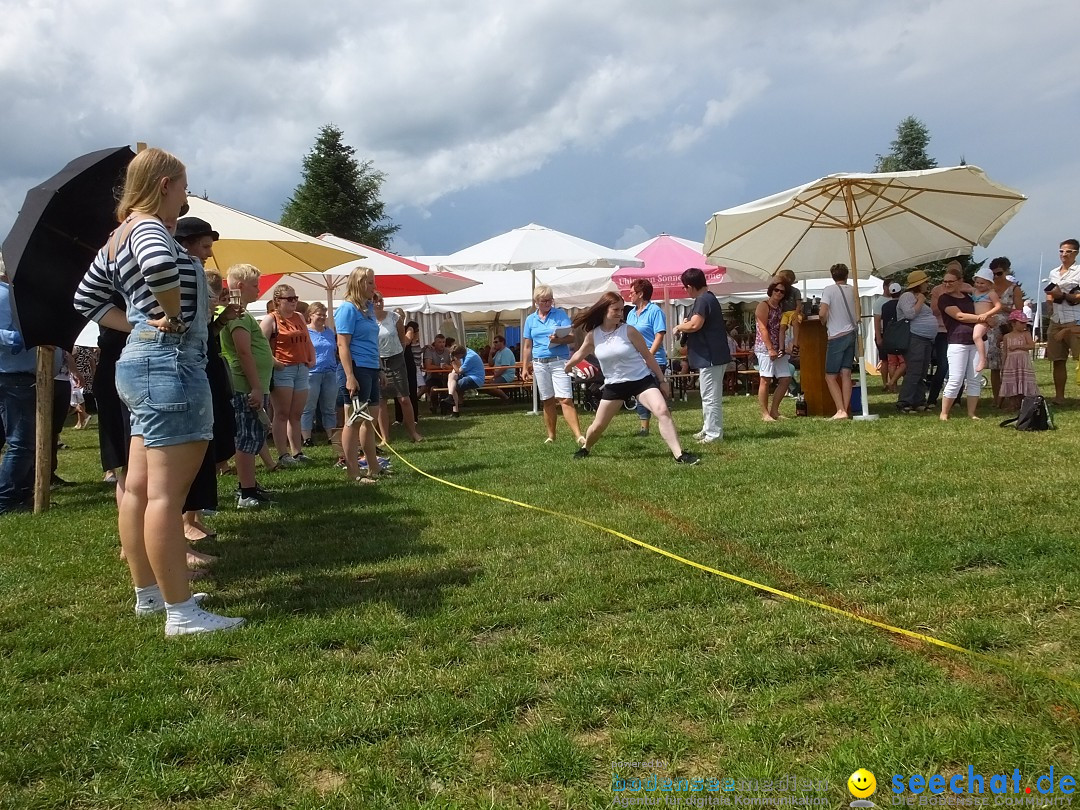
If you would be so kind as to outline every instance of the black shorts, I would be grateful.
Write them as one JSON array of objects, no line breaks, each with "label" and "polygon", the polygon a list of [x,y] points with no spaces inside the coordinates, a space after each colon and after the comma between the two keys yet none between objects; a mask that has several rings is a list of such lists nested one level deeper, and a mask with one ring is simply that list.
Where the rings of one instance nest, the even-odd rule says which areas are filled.
[{"label": "black shorts", "polygon": [[651,374],[638,380],[604,384],[601,394],[601,400],[624,400],[638,395],[644,391],[658,386],[655,376]]}]

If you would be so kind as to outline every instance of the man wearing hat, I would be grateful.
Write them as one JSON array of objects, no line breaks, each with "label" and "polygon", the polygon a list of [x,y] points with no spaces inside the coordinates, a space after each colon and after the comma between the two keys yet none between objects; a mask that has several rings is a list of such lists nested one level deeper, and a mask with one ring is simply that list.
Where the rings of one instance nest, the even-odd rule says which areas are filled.
[{"label": "man wearing hat", "polygon": [[909,320],[910,332],[909,348],[905,356],[906,368],[896,407],[903,413],[921,412],[926,410],[926,388],[924,380],[930,363],[938,328],[938,321],[928,299],[929,276],[923,270],[914,270],[906,277],[905,290],[897,301],[897,319]]},{"label": "man wearing hat", "polygon": [[898,318],[896,314],[898,299],[904,287],[896,281],[887,284],[885,288],[886,297],[880,299],[875,303],[874,312],[875,341],[878,348],[878,354],[881,365],[882,380],[886,392],[897,393],[897,383],[905,371],[906,362],[903,354],[887,354],[883,352],[883,342],[884,330]]}]

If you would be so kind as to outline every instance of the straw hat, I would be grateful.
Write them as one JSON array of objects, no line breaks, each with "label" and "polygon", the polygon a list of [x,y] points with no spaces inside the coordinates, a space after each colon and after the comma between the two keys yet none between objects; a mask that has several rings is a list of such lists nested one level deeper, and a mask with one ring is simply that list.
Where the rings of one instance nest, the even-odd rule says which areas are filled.
[{"label": "straw hat", "polygon": [[930,280],[927,273],[921,270],[915,270],[908,274],[906,288],[911,289],[924,283]]}]

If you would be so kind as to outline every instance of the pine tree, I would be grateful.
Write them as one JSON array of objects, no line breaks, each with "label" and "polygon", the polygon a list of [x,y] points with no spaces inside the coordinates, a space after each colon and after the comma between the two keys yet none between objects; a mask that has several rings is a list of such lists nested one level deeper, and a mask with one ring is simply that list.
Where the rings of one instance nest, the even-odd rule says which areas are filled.
[{"label": "pine tree", "polygon": [[878,154],[874,172],[889,172],[923,170],[935,168],[938,163],[926,153],[930,138],[928,128],[918,119],[910,115],[898,124],[896,137],[890,144],[891,151],[885,155]]},{"label": "pine tree", "polygon": [[400,226],[392,224],[385,214],[385,207],[379,196],[385,174],[373,168],[371,161],[358,162],[355,157],[355,149],[343,142],[343,131],[328,123],[320,129],[314,147],[303,159],[303,179],[283,208],[281,224],[314,236],[328,232],[340,237],[385,250],[389,249],[390,239]]}]

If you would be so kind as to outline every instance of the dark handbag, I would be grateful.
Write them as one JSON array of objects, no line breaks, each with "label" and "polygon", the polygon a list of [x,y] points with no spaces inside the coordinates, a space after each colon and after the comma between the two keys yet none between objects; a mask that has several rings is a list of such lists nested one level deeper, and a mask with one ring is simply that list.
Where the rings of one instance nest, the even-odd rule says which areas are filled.
[{"label": "dark handbag", "polygon": [[906,354],[910,344],[910,320],[897,319],[888,323],[883,330],[882,341],[882,351],[886,354]]},{"label": "dark handbag", "polygon": [[1001,422],[999,426],[1004,427],[1015,425],[1015,430],[1026,431],[1043,431],[1055,429],[1050,411],[1045,399],[1039,395],[1033,396],[1024,396],[1018,416]]}]

